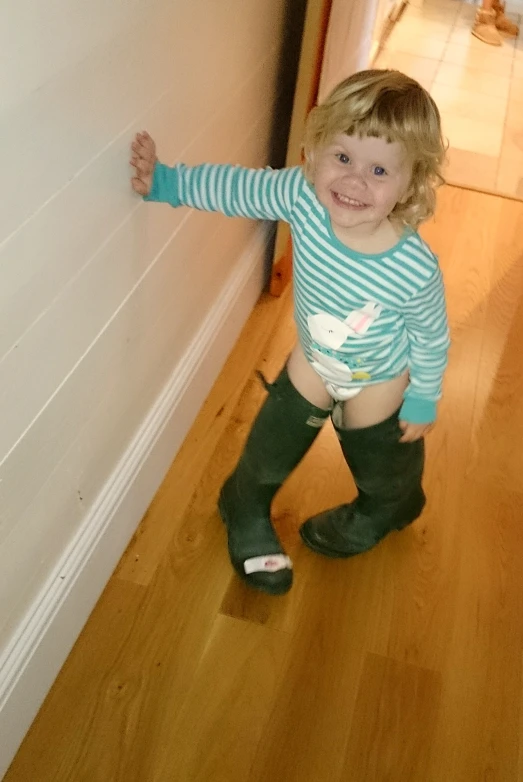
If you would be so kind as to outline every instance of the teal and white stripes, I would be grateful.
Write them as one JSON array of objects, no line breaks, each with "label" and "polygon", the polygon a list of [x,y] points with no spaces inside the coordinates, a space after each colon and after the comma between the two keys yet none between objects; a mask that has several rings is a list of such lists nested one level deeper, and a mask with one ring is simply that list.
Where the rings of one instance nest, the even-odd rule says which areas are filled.
[{"label": "teal and white stripes", "polygon": [[[356,253],[341,243],[333,233],[328,213],[317,199],[313,188],[304,177],[301,168],[251,170],[235,166],[206,164],[192,168],[181,164],[171,168],[157,163],[150,196],[146,200],[167,202],[174,206],[184,205],[207,211],[218,211],[228,215],[270,220],[284,220],[290,224],[293,238],[295,314],[300,342],[309,360],[340,362],[352,372],[350,387],[382,382],[397,376],[409,367],[410,379],[401,413],[402,419],[415,423],[426,423],[435,419],[449,343],[444,290],[437,259],[417,233],[407,230],[395,247],[379,256]],[[353,314],[371,303],[378,306],[379,315],[362,333],[352,333],[339,345],[329,347],[329,338],[313,340],[307,319],[326,312],[342,324]]]},{"label": "teal and white stripes", "polygon": [[237,166],[204,164],[194,167],[188,167],[183,164],[170,168],[162,164],[157,164],[154,172],[153,187],[147,200],[168,202],[173,206],[183,205],[207,211],[218,211],[228,216],[240,216],[259,219],[289,221],[292,208],[297,199],[302,182],[301,170],[297,168],[275,171],[271,169],[248,169]]}]

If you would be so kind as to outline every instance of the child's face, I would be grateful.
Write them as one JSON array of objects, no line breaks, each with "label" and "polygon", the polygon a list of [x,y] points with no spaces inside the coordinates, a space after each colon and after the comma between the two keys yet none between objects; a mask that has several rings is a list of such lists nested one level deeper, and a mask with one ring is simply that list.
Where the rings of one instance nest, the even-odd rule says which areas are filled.
[{"label": "child's face", "polygon": [[343,236],[353,231],[374,231],[386,220],[398,203],[407,199],[412,173],[412,166],[402,145],[396,142],[390,143],[381,138],[350,136],[339,134],[333,139],[332,143],[316,152],[313,157],[313,182],[318,199],[329,212],[333,229]]}]

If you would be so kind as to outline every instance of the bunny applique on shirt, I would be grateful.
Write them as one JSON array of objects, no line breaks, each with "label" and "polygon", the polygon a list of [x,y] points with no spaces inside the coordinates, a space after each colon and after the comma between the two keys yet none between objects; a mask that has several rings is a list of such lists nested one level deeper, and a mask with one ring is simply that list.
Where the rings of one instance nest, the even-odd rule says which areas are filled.
[{"label": "bunny applique on shirt", "polygon": [[[339,350],[349,338],[359,339],[366,335],[370,327],[377,319],[382,311],[382,306],[373,302],[369,302],[360,309],[351,311],[345,320],[340,320],[331,314],[323,312],[308,316],[308,326],[312,338],[317,345],[332,350]],[[312,350],[313,359],[311,365],[323,380],[329,393],[340,402],[357,395],[361,390],[361,386],[347,387],[356,380],[371,380],[369,373],[352,371],[348,365],[330,355],[324,353],[317,349]]]}]

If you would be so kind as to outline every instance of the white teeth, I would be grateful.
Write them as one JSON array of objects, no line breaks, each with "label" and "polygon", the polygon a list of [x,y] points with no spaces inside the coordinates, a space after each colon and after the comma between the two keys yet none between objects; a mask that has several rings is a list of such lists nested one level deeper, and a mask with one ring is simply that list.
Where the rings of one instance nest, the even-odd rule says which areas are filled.
[{"label": "white teeth", "polygon": [[338,193],[336,193],[336,195],[340,201],[349,205],[357,207],[362,207],[366,205],[364,203],[348,197]]}]

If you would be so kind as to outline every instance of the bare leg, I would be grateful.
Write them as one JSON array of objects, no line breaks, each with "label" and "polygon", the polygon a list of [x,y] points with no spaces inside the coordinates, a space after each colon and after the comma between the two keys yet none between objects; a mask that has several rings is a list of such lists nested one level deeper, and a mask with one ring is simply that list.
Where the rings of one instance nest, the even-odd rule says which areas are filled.
[{"label": "bare leg", "polygon": [[343,409],[343,429],[357,429],[372,426],[386,420],[401,406],[404,392],[408,384],[408,370],[400,376],[392,380],[364,388],[357,396],[345,402]]},{"label": "bare leg", "polygon": [[[382,422],[391,416],[401,405],[404,392],[408,384],[408,371],[393,380],[364,388],[356,397],[344,402],[343,419],[343,427],[349,429],[362,428]],[[327,409],[331,406],[332,400],[322,380],[311,366],[298,342],[291,353],[287,365],[287,369],[291,382],[298,392],[308,401],[315,406]]]},{"label": "bare leg", "polygon": [[309,402],[317,407],[327,410],[332,406],[332,399],[327,391],[323,382],[311,366],[306,357],[299,343],[297,343],[294,348],[288,360],[287,367],[287,371],[292,384],[297,391]]}]

